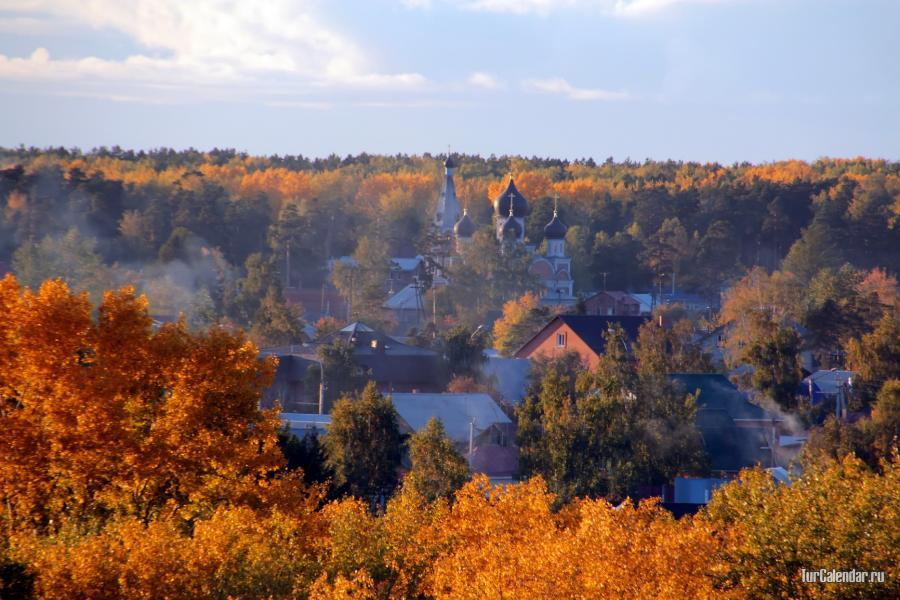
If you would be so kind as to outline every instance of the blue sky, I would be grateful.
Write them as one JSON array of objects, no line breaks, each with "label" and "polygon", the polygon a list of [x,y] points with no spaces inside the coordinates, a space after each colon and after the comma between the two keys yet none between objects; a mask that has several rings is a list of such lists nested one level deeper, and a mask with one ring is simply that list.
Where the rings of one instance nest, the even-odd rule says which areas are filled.
[{"label": "blue sky", "polygon": [[895,0],[471,0],[264,1],[198,0],[0,0],[0,145],[165,147],[231,147],[259,154],[440,153],[449,145],[457,152],[567,157],[674,159],[731,162],[862,155],[900,160],[900,3]]}]

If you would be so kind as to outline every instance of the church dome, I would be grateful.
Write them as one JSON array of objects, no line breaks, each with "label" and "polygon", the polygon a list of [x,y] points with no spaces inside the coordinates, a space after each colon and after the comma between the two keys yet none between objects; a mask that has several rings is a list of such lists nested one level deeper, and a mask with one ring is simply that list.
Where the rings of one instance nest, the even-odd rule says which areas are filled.
[{"label": "church dome", "polygon": [[522,236],[522,228],[513,216],[509,216],[501,227],[501,237],[505,240],[509,235],[517,239]]},{"label": "church dome", "polygon": [[476,227],[474,223],[469,217],[466,209],[464,209],[463,215],[460,219],[454,226],[454,232],[457,237],[464,238],[470,238],[476,232]]},{"label": "church dome", "polygon": [[444,163],[445,168],[456,168],[457,166],[456,162],[454,161],[450,155],[448,155],[448,156]]},{"label": "church dome", "polygon": [[495,215],[500,216],[505,216],[509,214],[511,207],[513,216],[520,218],[525,217],[528,211],[528,203],[525,197],[517,190],[512,177],[509,178],[508,184],[504,190],[494,200],[494,207]]},{"label": "church dome", "polygon": [[562,239],[565,237],[567,230],[567,226],[558,218],[558,213],[555,209],[552,220],[544,227],[544,234],[547,239]]}]

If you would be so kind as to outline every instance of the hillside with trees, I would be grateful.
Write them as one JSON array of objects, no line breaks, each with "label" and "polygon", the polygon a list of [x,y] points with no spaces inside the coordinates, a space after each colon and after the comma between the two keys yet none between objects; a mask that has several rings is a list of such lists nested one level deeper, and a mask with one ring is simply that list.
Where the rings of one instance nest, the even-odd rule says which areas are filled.
[{"label": "hillside with trees", "polygon": [[[330,282],[361,311],[351,316],[379,320],[375,293],[388,277],[389,257],[430,253],[430,223],[440,183],[441,160],[434,156],[355,156],[309,159],[302,156],[252,156],[231,150],[142,151],[102,148],[91,151],[22,148],[0,149],[0,259],[25,283],[34,287],[49,277],[63,277],[74,289],[90,291],[96,301],[102,289],[129,282],[148,295],[152,314],[173,317],[182,314],[195,326],[227,321],[252,330],[256,341],[281,344],[295,337],[302,323],[302,307],[285,304],[285,287],[316,288]],[[561,216],[568,225],[567,252],[572,257],[577,293],[604,288],[643,291],[672,288],[714,297],[752,270],[782,271],[817,292],[803,307],[792,307],[797,318],[805,323],[828,322],[831,303],[846,303],[840,291],[882,269],[889,277],[900,269],[900,164],[863,158],[729,165],[647,161],[605,161],[457,155],[457,193],[481,229],[491,224],[491,201],[510,172],[531,205],[525,237],[538,247],[558,194]],[[435,300],[443,322],[480,323],[485,314],[533,289],[522,261],[513,256],[499,259],[491,236],[478,234],[472,260],[454,274],[455,284]],[[365,259],[356,276],[336,270],[332,281],[328,258],[353,255]],[[858,324],[852,305],[844,328]]]}]

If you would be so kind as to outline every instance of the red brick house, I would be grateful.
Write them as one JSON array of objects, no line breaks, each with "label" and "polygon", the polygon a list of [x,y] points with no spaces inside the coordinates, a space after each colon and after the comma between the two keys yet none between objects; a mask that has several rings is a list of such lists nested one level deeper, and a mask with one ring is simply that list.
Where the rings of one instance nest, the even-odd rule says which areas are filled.
[{"label": "red brick house", "polygon": [[587,315],[614,316],[639,316],[641,313],[641,305],[639,301],[628,293],[619,291],[606,291],[599,292],[587,298],[584,302]]},{"label": "red brick house", "polygon": [[529,359],[539,357],[553,358],[573,351],[579,354],[585,364],[592,368],[596,366],[599,358],[605,349],[604,333],[614,325],[619,324],[625,332],[625,338],[622,342],[630,353],[632,343],[637,337],[639,328],[649,318],[637,316],[558,315],[545,325],[532,339],[527,342],[516,352],[515,357]]}]

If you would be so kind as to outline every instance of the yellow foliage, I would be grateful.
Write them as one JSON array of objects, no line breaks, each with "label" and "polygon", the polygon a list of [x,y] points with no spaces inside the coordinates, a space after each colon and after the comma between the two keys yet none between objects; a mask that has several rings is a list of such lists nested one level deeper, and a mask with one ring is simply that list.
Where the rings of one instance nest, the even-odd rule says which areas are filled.
[{"label": "yellow foliage", "polygon": [[268,488],[256,480],[284,463],[275,441],[280,422],[275,412],[263,413],[257,408],[261,392],[274,373],[273,363],[259,360],[256,348],[240,336],[214,328],[204,335],[190,335],[181,322],[152,331],[146,299],[129,288],[105,293],[95,320],[86,294],[73,295],[62,281],[48,281],[36,292],[21,289],[11,275],[0,282],[0,369],[0,390],[6,400],[0,416],[0,497],[14,526],[55,527],[65,518],[91,519],[111,513],[138,517],[148,522],[158,514],[190,516],[205,512],[224,500],[246,499],[248,485],[263,498]]}]

